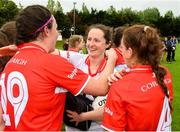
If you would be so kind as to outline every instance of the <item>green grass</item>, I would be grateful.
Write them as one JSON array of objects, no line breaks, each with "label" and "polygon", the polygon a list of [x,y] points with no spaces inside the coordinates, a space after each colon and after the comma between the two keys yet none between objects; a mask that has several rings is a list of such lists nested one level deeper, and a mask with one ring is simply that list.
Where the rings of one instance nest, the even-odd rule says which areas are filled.
[{"label": "green grass", "polygon": [[178,79],[180,76],[180,44],[177,44],[175,59],[176,59],[176,62],[173,62],[170,64],[165,61],[165,58],[163,62],[162,60],[162,65],[163,65],[169,68],[170,71],[172,75],[173,81],[173,90],[174,94],[173,107],[173,113],[172,120],[173,118],[172,129],[173,131],[177,131],[180,130],[180,91],[179,93],[180,87],[180,79]]},{"label": "green grass", "polygon": [[63,49],[63,43],[65,42],[61,41],[57,41],[56,46],[56,48],[61,49]]},{"label": "green grass", "polygon": [[[63,50],[63,43],[65,42],[61,41],[57,41],[56,46],[57,49],[59,49]],[[87,54],[87,50],[88,49],[84,48],[82,49],[84,54]]]}]

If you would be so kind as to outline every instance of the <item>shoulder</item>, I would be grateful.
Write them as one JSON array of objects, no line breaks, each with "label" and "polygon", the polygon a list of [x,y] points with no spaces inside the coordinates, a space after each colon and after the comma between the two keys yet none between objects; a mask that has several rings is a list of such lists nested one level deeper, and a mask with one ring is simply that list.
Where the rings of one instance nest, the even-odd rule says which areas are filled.
[{"label": "shoulder", "polygon": [[40,60],[43,64],[44,65],[51,65],[53,67],[58,66],[56,65],[60,66],[61,64],[61,66],[66,64],[67,63],[69,62],[64,58],[58,55],[46,54],[44,54],[41,58],[41,60]]},{"label": "shoulder", "polygon": [[111,88],[110,89],[117,94],[122,94],[126,93],[130,90],[132,86],[135,86],[133,84],[137,83],[136,82],[134,75],[130,73],[128,73],[128,74],[123,77],[123,78],[118,80],[118,81],[113,83]]}]

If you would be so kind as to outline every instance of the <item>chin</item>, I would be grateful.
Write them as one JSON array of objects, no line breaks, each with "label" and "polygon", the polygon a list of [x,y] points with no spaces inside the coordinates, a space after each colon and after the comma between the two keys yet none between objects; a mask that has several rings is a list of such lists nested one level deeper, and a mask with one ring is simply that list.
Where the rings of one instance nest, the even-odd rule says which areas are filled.
[{"label": "chin", "polygon": [[49,52],[50,53],[55,51],[55,47],[54,49],[50,49]]}]

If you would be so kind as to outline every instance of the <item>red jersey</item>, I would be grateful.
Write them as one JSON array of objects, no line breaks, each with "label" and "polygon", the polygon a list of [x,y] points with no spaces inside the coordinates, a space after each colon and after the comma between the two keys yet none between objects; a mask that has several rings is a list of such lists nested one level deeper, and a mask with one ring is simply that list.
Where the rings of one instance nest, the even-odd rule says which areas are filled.
[{"label": "red jersey", "polygon": [[65,100],[65,93],[67,90],[76,95],[80,93],[83,89],[89,80],[89,76],[73,66],[68,61],[61,57],[54,55],[48,54],[45,50],[40,47],[36,45],[31,43],[27,43],[22,45],[17,53],[8,63],[3,72],[1,76],[1,81],[2,91],[1,98],[3,110],[4,112],[3,117],[5,120],[5,130],[55,130],[60,131],[61,129]]},{"label": "red jersey", "polygon": [[[169,102],[167,98],[157,82],[154,74],[150,66],[138,66],[131,69],[130,73],[129,73],[121,79],[114,83],[112,85],[108,94],[107,102],[106,103],[102,127],[107,130],[114,131],[120,131],[125,130],[129,131],[138,130],[136,131],[143,130],[155,130],[159,131],[170,130],[171,124],[171,115],[170,111]],[[172,81],[169,72],[165,78],[165,82],[169,89],[172,89]]]},{"label": "red jersey", "polygon": [[116,65],[115,63],[116,66],[121,64],[125,64],[124,57],[123,59],[122,53],[119,48],[114,48],[115,51],[117,56],[118,56],[118,59],[116,61]]}]

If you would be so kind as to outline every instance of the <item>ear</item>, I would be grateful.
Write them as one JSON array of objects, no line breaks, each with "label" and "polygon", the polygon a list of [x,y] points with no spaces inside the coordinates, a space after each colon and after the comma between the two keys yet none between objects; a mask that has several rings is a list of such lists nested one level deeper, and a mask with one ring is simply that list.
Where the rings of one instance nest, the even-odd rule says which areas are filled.
[{"label": "ear", "polygon": [[45,36],[49,36],[49,30],[47,26],[45,26],[44,29],[43,35]]},{"label": "ear", "polygon": [[128,48],[127,51],[127,58],[131,58],[133,55],[133,50],[130,48]]},{"label": "ear", "polygon": [[105,45],[106,49],[110,48],[111,46],[111,42],[109,42],[109,43]]}]

